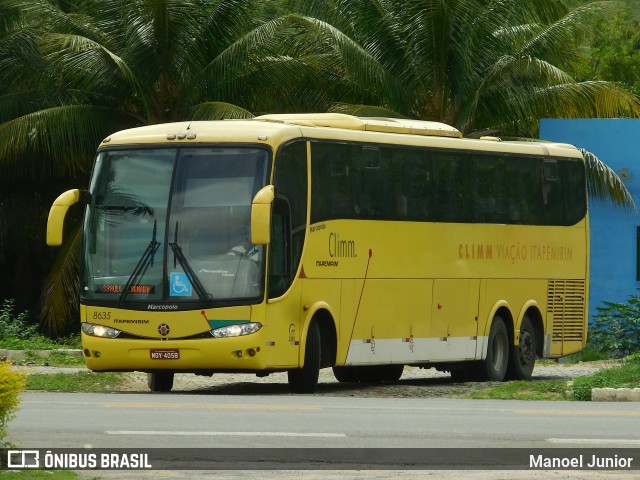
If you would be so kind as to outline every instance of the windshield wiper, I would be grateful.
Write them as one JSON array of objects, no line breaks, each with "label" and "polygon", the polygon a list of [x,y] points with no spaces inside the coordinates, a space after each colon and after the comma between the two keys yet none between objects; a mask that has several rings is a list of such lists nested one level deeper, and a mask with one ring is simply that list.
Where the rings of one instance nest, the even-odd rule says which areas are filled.
[{"label": "windshield wiper", "polygon": [[154,219],[152,238],[142,255],[132,273],[125,284],[123,292],[120,295],[118,302],[120,304],[125,300],[133,284],[139,277],[143,275],[149,265],[153,266],[153,259],[155,254],[161,243],[156,241],[157,227],[157,221]]},{"label": "windshield wiper", "polygon": [[189,280],[192,284],[199,298],[203,301],[207,301],[213,298],[211,296],[206,290],[190,265],[187,259],[184,255],[181,248],[177,243],[178,235],[178,223],[177,221],[174,236],[174,243],[168,243],[174,254],[174,269],[176,266],[176,260],[180,265],[185,273],[186,273]]}]

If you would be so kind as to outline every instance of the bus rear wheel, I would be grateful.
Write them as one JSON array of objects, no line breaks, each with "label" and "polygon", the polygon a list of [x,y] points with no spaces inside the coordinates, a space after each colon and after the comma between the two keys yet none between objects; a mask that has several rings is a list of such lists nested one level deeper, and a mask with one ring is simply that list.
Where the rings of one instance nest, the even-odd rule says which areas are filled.
[{"label": "bus rear wheel", "polygon": [[341,366],[332,368],[334,376],[338,382],[345,383],[352,383],[359,382],[359,378],[357,370],[357,367]]},{"label": "bus rear wheel", "polygon": [[312,322],[308,330],[305,348],[304,367],[297,369],[288,371],[288,381],[290,389],[293,393],[314,393],[317,388],[321,357],[321,346],[320,331],[316,322]]},{"label": "bus rear wheel", "polygon": [[174,377],[174,373],[170,372],[155,372],[151,373],[147,373],[147,377],[149,389],[153,392],[170,392],[173,386]]},{"label": "bus rear wheel", "polygon": [[480,364],[479,372],[482,379],[490,381],[503,381],[505,378],[509,361],[510,344],[507,329],[503,319],[499,316],[495,316],[489,333],[487,353],[486,357]]},{"label": "bus rear wheel", "polygon": [[519,344],[512,347],[507,374],[507,378],[517,380],[528,380],[531,378],[535,363],[536,355],[536,346],[535,332],[531,321],[526,315],[522,321],[519,334]]}]

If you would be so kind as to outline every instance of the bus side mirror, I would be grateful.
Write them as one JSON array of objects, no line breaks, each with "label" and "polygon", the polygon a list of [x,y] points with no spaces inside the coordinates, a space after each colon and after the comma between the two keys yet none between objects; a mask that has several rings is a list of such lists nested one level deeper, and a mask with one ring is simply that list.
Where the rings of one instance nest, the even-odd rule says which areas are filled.
[{"label": "bus side mirror", "polygon": [[272,185],[267,185],[257,192],[252,202],[251,215],[251,242],[256,245],[265,245],[270,243],[271,239],[271,206],[275,196],[275,187]]},{"label": "bus side mirror", "polygon": [[65,192],[56,199],[50,209],[47,225],[46,240],[47,245],[52,246],[62,246],[64,221],[69,207],[81,201],[86,201],[89,192],[84,192],[78,189],[73,189]]}]

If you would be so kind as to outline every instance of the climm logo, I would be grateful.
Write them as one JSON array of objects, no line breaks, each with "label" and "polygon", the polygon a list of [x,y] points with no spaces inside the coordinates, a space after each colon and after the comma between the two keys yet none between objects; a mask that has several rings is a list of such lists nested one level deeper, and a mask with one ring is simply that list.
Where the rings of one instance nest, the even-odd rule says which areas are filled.
[{"label": "climm logo", "polygon": [[333,258],[338,258],[353,257],[357,257],[355,245],[355,240],[342,240],[338,233],[333,232],[329,234],[329,256]]},{"label": "climm logo", "polygon": [[493,246],[489,244],[459,244],[458,250],[458,254],[460,259],[472,259],[476,260],[493,259]]}]

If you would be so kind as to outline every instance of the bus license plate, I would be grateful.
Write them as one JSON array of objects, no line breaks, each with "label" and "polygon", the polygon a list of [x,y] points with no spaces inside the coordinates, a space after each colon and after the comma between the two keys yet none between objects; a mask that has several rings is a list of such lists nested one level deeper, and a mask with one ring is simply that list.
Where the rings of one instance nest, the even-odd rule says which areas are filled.
[{"label": "bus license plate", "polygon": [[150,349],[150,358],[153,360],[175,360],[180,359],[179,350],[175,349]]}]

